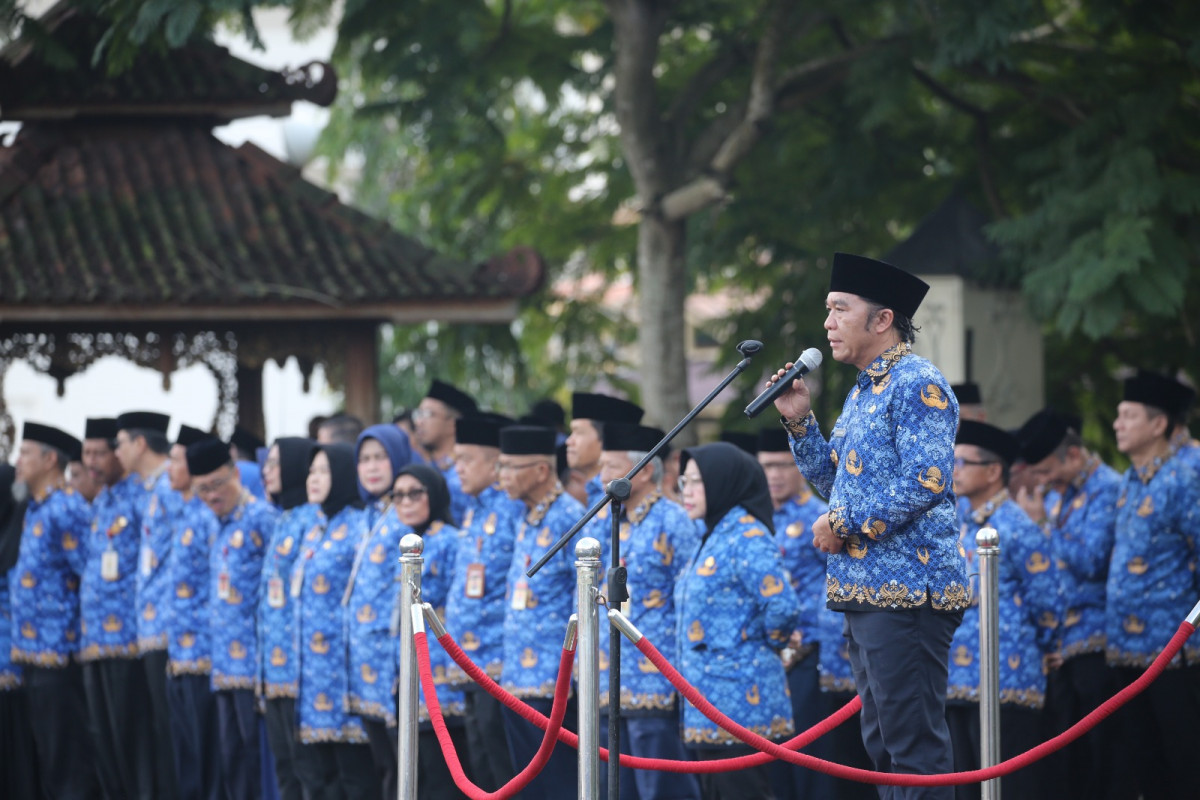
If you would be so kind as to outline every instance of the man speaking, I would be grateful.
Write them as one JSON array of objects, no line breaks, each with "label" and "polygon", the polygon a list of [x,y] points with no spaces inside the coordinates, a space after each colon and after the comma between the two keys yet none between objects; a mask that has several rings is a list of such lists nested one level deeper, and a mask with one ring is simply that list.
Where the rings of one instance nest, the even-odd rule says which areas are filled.
[{"label": "man speaking", "polygon": [[[815,489],[829,498],[829,511],[813,524],[813,545],[827,554],[827,601],[830,608],[844,612],[844,634],[861,703],[863,742],[878,771],[924,774],[952,772],[954,759],[945,718],[949,645],[969,600],[964,561],[958,550],[952,478],[958,406],[946,380],[932,363],[910,352],[916,329],[911,319],[930,287],[918,278],[886,263],[839,252],[834,256],[825,325],[833,358],[860,370],[827,442],[811,410],[809,391],[801,378],[775,400],[798,467]],[[953,788],[880,787],[883,798],[953,798]]]}]

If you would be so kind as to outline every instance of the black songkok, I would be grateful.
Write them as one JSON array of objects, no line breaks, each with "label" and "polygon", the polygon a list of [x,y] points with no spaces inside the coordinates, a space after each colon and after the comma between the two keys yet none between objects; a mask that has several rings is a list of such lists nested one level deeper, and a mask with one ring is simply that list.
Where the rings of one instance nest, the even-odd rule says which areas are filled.
[{"label": "black songkok", "polygon": [[978,384],[973,382],[964,382],[966,383],[952,384],[951,389],[958,401],[959,405],[978,405],[982,404],[982,398],[980,388]]},{"label": "black songkok", "polygon": [[791,452],[790,441],[786,430],[777,425],[759,431],[757,441],[757,452]]},{"label": "black songkok", "polygon": [[720,441],[727,442],[736,446],[743,451],[752,455],[757,455],[758,449],[758,439],[755,434],[733,431],[723,431],[719,437]]},{"label": "black songkok", "polygon": [[441,402],[463,415],[474,414],[478,409],[476,401],[468,394],[448,383],[434,379],[431,384],[426,396]]},{"label": "black songkok", "polygon": [[156,431],[165,435],[171,418],[165,414],[143,411],[123,413],[118,416],[116,422],[118,430],[143,430]]},{"label": "black songkok", "polygon": [[1048,408],[1035,413],[1016,433],[1021,449],[1021,456],[1028,464],[1036,464],[1051,454],[1062,442],[1068,431],[1068,423],[1065,417],[1052,409]]},{"label": "black songkok", "polygon": [[603,449],[610,451],[624,451],[649,452],[662,440],[664,433],[660,428],[622,423],[610,423],[605,425]]},{"label": "black songkok", "polygon": [[492,413],[482,413],[476,415],[463,417],[456,422],[456,444],[482,446],[496,448],[500,448],[500,430],[515,423],[509,417]]},{"label": "black songkok", "polygon": [[1152,406],[1165,412],[1173,418],[1181,417],[1190,406],[1195,397],[1195,391],[1171,377],[1139,369],[1136,375],[1125,380],[1123,400]]},{"label": "black songkok", "polygon": [[898,314],[912,319],[929,289],[929,285],[916,276],[890,264],[862,256],[838,252],[834,254],[829,291],[853,294],[891,309]]},{"label": "black songkok", "polygon": [[961,423],[955,439],[956,444],[974,445],[994,453],[1007,464],[1011,465],[1020,454],[1020,446],[1016,437],[1002,429],[989,424],[972,420],[965,420]]},{"label": "black songkok", "polygon": [[176,440],[176,444],[182,445],[186,448],[197,442],[207,439],[214,439],[218,438],[212,434],[190,426],[185,424],[181,424]]},{"label": "black songkok", "polygon": [[636,404],[626,400],[603,394],[575,392],[572,396],[572,415],[574,419],[583,419],[597,421],[602,423],[619,422],[634,424],[640,423],[645,411]]},{"label": "black songkok", "polygon": [[84,439],[102,439],[109,442],[114,440],[119,429],[117,420],[112,418],[87,418],[85,425],[85,432]]},{"label": "black songkok", "polygon": [[186,457],[189,472],[194,478],[210,474],[232,462],[229,445],[214,437],[210,437],[192,444],[188,446]]},{"label": "black songkok", "polygon": [[514,425],[507,427],[500,431],[500,449],[503,454],[514,455],[534,455],[555,456],[556,444],[556,435],[553,429],[537,426]]},{"label": "black songkok", "polygon": [[32,422],[24,422],[22,439],[54,447],[66,454],[72,460],[79,460],[73,454],[82,452],[82,443],[78,439],[63,431],[50,426]]}]

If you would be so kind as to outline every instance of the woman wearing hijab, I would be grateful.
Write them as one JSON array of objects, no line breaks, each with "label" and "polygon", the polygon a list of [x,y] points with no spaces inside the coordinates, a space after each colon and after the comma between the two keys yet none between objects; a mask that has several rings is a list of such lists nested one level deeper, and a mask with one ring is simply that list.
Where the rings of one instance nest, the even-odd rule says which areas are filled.
[{"label": "woman wearing hijab", "polygon": [[15,470],[10,464],[0,463],[0,797],[11,798],[39,797],[35,770],[30,767],[34,762],[29,714],[20,667],[13,664],[10,659],[11,618],[9,588],[10,573],[17,562],[26,504],[25,499],[17,500],[14,494]]},{"label": "woman wearing hijab", "polygon": [[[779,654],[799,620],[799,602],[785,573],[774,537],[773,508],[764,472],[754,457],[725,441],[683,450],[680,492],[687,516],[704,522],[701,543],[676,583],[677,640],[680,672],[721,711],[761,736],[777,740],[789,737],[794,729],[785,673]],[[701,759],[724,758],[752,751],[710,721],[689,703],[683,711],[684,742]],[[702,777],[704,798],[774,798],[766,766],[736,772]]]},{"label": "woman wearing hijab", "polygon": [[294,612],[290,605],[286,582],[299,552],[301,539],[314,523],[316,507],[307,503],[305,483],[314,442],[306,438],[286,437],[276,440],[269,450],[263,472],[264,485],[272,501],[281,511],[265,552],[258,595],[257,622],[259,669],[258,692],[260,699],[265,699],[267,736],[273,756],[274,772],[281,800],[301,800],[302,794],[296,766],[300,756],[296,731],[296,701],[299,677],[293,625]]},{"label": "woman wearing hijab", "polygon": [[342,619],[342,600],[354,562],[356,541],[350,533],[361,525],[362,503],[358,493],[354,447],[348,444],[330,444],[314,448],[307,478],[308,501],[318,507],[314,526],[305,534],[289,583],[297,635],[300,685],[297,706],[299,737],[306,754],[295,766],[308,800],[377,800],[383,792],[360,717],[348,713],[343,705],[347,689],[347,650]]},{"label": "woman wearing hijab", "polygon": [[392,630],[392,616],[397,605],[398,555],[401,526],[389,509],[392,485],[400,471],[414,460],[407,435],[394,425],[382,424],[369,427],[357,438],[356,455],[358,490],[365,507],[350,535],[356,546],[355,559],[343,597],[343,620],[346,627],[349,656],[346,708],[361,717],[386,798],[397,795],[397,754],[387,729],[396,725],[397,703],[393,691],[398,669],[396,634]]},{"label": "woman wearing hijab", "polygon": [[[393,513],[402,525],[402,535],[410,531],[423,537],[422,600],[431,604],[445,622],[445,607],[453,574],[459,532],[451,511],[451,495],[444,477],[438,470],[423,464],[412,464],[401,470],[393,485]],[[420,727],[418,749],[418,788],[420,800],[439,800],[465,797],[455,787],[431,724],[423,699],[419,711]],[[464,701],[462,692],[450,690],[446,670],[452,662],[441,646],[430,646],[431,665],[442,711],[463,763],[469,763],[465,731],[463,727]],[[390,728],[389,733],[398,733],[397,729]]]}]

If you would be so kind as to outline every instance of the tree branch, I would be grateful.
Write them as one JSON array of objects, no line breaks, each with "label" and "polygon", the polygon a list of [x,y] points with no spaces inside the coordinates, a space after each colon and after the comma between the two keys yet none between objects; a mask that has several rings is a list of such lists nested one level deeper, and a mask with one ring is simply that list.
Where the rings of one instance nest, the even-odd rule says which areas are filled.
[{"label": "tree branch", "polygon": [[738,66],[746,62],[746,55],[743,48],[732,42],[725,46],[697,71],[677,95],[665,114],[668,124],[678,125],[692,116],[705,95]]},{"label": "tree branch", "polygon": [[673,170],[673,161],[665,146],[665,129],[658,111],[657,82],[653,72],[658,52],[658,40],[664,26],[669,5],[648,0],[606,0],[614,25],[614,105],[622,146],[632,178],[643,203],[647,204],[661,192]]}]

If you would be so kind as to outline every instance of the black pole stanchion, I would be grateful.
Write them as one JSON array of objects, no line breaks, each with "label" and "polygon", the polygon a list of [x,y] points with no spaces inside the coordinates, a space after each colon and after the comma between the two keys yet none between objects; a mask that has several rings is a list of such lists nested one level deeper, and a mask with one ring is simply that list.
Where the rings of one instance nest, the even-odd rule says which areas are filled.
[{"label": "black pole stanchion", "polygon": [[[663,437],[623,478],[610,482],[603,497],[599,500],[536,562],[527,569],[526,576],[531,578],[608,504],[612,503],[612,549],[607,602],[610,607],[617,607],[628,598],[625,569],[619,563],[619,527],[623,501],[629,497],[629,481],[643,469],[702,411],[738,376],[749,366],[754,355],[761,351],[763,344],[756,340],[744,340],[736,346],[743,357],[731,372],[698,404]],[[620,661],[621,635],[614,629],[610,629],[609,726],[608,747],[610,754],[608,769],[609,784],[608,793],[609,800],[619,800],[619,781]]]}]

